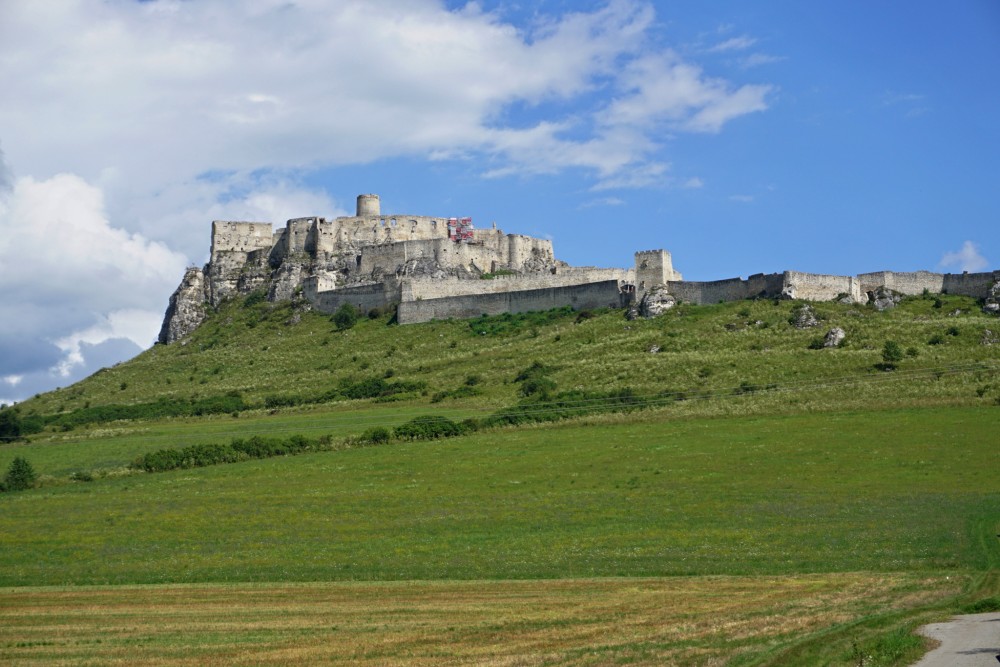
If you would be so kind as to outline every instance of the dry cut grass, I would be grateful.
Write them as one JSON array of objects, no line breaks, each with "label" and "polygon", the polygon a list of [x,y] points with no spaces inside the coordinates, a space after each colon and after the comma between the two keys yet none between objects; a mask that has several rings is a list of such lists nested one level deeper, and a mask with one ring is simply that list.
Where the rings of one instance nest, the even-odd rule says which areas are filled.
[{"label": "dry cut grass", "polygon": [[958,578],[923,574],[869,574],[843,573],[804,576],[508,581],[195,585],[0,589],[0,662],[5,664],[72,665],[308,665],[329,664],[378,665],[720,665],[870,614],[925,605],[959,592]]}]

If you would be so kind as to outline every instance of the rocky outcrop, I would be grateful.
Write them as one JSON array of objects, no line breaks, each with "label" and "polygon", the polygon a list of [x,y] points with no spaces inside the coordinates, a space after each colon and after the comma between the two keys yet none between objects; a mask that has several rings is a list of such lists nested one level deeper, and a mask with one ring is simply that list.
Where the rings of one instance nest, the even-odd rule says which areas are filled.
[{"label": "rocky outcrop", "polygon": [[901,301],[902,295],[895,291],[884,287],[879,287],[875,290],[868,293],[868,299],[877,311],[884,311],[896,307]]},{"label": "rocky outcrop", "polygon": [[983,312],[989,314],[1000,315],[1000,280],[997,280],[990,289],[985,301],[983,308]]},{"label": "rocky outcrop", "polygon": [[826,348],[835,348],[839,346],[846,337],[846,333],[842,328],[836,327],[828,332],[824,338],[823,347]]},{"label": "rocky outcrop", "polygon": [[169,344],[185,337],[197,328],[205,318],[208,295],[204,271],[196,267],[191,267],[186,270],[183,280],[170,298],[169,303],[157,341],[164,344]]},{"label": "rocky outcrop", "polygon": [[669,294],[667,285],[660,284],[650,287],[639,302],[631,307],[628,313],[628,319],[645,318],[654,318],[664,313],[676,305],[676,301],[675,297]]},{"label": "rocky outcrop", "polygon": [[790,323],[797,329],[805,329],[818,326],[819,322],[812,307],[806,303],[794,310],[790,319]]}]

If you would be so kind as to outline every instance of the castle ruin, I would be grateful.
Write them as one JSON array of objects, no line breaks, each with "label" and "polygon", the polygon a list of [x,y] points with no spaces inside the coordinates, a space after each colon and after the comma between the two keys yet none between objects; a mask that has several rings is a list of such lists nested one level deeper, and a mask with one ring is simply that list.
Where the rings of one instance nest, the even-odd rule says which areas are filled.
[{"label": "castle ruin", "polygon": [[190,267],[170,300],[158,341],[167,344],[187,336],[204,320],[205,305],[217,306],[225,300],[265,289],[269,301],[289,300],[301,295],[320,312],[333,313],[346,302],[363,312],[394,307],[399,324],[570,306],[578,310],[632,305],[654,285],[666,285],[668,292],[680,301],[701,304],[752,298],[845,299],[863,304],[879,288],[910,294],[949,292],[981,298],[995,297],[1000,272],[951,274],[878,272],[853,276],[818,275],[791,271],[709,282],[687,282],[674,270],[670,253],[664,250],[636,251],[634,268],[573,267],[555,258],[551,241],[515,234],[507,234],[495,227],[476,229],[470,219],[381,213],[379,195],[365,193],[357,197],[356,215],[327,220],[321,217],[295,218],[276,230],[267,222],[213,221],[210,260],[203,268]]}]

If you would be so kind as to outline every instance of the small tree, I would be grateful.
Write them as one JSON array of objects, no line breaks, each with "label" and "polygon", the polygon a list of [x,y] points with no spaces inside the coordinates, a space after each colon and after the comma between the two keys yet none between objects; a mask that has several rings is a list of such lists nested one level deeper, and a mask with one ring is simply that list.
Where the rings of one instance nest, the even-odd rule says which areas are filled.
[{"label": "small tree", "polygon": [[333,323],[341,330],[349,329],[355,325],[359,318],[358,311],[349,303],[344,302],[335,313],[332,318]]},{"label": "small tree", "polygon": [[883,361],[882,368],[885,370],[891,370],[895,369],[897,363],[903,360],[904,356],[904,352],[900,345],[894,341],[886,341],[883,348],[882,355]]},{"label": "small tree", "polygon": [[10,466],[4,479],[4,484],[7,490],[15,491],[28,489],[34,487],[36,480],[36,474],[31,465],[27,460],[21,457],[15,457]]}]

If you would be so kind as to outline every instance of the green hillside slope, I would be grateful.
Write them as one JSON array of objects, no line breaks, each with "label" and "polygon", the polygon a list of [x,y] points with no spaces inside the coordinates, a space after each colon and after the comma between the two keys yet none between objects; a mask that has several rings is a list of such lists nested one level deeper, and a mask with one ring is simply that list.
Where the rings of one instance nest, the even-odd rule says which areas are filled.
[{"label": "green hillside slope", "polygon": [[[743,664],[857,664],[857,650],[883,656],[876,664],[897,664],[921,651],[908,632],[918,610],[953,609],[973,599],[997,600],[1000,557],[1000,485],[995,474],[1000,393],[1000,320],[981,312],[970,298],[912,297],[888,312],[837,303],[813,304],[820,325],[800,330],[791,323],[801,302],[767,301],[680,307],[655,320],[627,322],[620,311],[580,314],[567,311],[399,326],[377,317],[340,331],[330,319],[289,304],[230,302],[183,344],[155,347],[133,360],[17,406],[15,414],[27,437],[0,445],[0,469],[23,456],[41,476],[36,489],[0,494],[0,582],[13,608],[39,594],[31,586],[216,583],[425,581],[428,606],[438,582],[642,578],[642,587],[619,585],[635,607],[655,577],[699,577],[697,607],[708,615],[725,583],[713,577],[738,576],[765,601],[777,577],[789,591],[806,577],[855,577],[858,590],[901,577],[900,592],[863,608],[815,601],[809,587],[771,615],[808,607],[824,618],[795,633],[763,624],[738,646]],[[186,447],[219,446],[256,436],[326,443],[300,454],[162,472],[142,472],[133,463],[143,454]],[[681,633],[667,644],[628,643],[612,650],[627,663],[659,664],[679,646],[691,647],[683,664],[698,664],[703,650],[721,660],[736,648],[722,631],[711,640]],[[465,435],[421,441],[360,441],[358,434],[428,415],[471,421]],[[558,649],[570,665],[593,644],[583,632]],[[45,653],[18,647],[30,633],[26,626],[8,637],[11,659]],[[461,653],[463,643],[429,620],[430,636]],[[832,326],[846,330],[844,344],[824,350],[819,343]],[[542,422],[504,426],[498,415],[540,416]],[[358,651],[375,662],[407,664],[403,656]],[[500,662],[532,654],[524,648],[495,654]],[[265,640],[246,630],[232,649]],[[549,603],[562,605],[559,585],[552,582]],[[887,341],[899,348],[900,358],[885,357]],[[565,618],[566,628],[597,621]],[[110,596],[137,601],[124,587]],[[478,625],[462,635],[483,641]],[[574,415],[560,420],[555,402]]]},{"label": "green hillside slope", "polygon": [[[973,300],[962,297],[907,298],[899,308],[880,313],[868,307],[830,303],[813,304],[820,322],[815,328],[797,329],[789,322],[802,303],[790,301],[739,302],[707,306],[683,305],[654,320],[626,321],[620,311],[581,314],[565,311],[402,326],[388,325],[385,319],[363,320],[351,329],[338,331],[327,316],[300,311],[290,303],[232,302],[210,317],[186,343],[154,347],[129,362],[102,371],[70,388],[44,394],[22,405],[23,413],[51,414],[95,406],[142,403],[157,400],[205,400],[235,392],[254,405],[316,401],[341,382],[380,378],[418,383],[424,388],[405,398],[428,398],[475,382],[473,405],[496,406],[511,403],[518,391],[511,378],[535,359],[555,368],[552,377],[561,389],[602,391],[627,386],[639,392],[727,392],[742,386],[802,387],[821,396],[827,382],[847,379],[879,379],[878,364],[886,340],[896,341],[907,354],[899,366],[900,371],[941,373],[951,366],[998,359],[1000,321],[981,312]],[[937,386],[899,382],[896,374],[891,393],[876,387],[850,392],[858,405],[871,399],[890,404],[899,399],[969,398],[983,383],[973,377]],[[833,326],[843,328],[847,337],[838,349],[812,349]],[[996,399],[1000,388],[987,386],[983,392]]]}]

